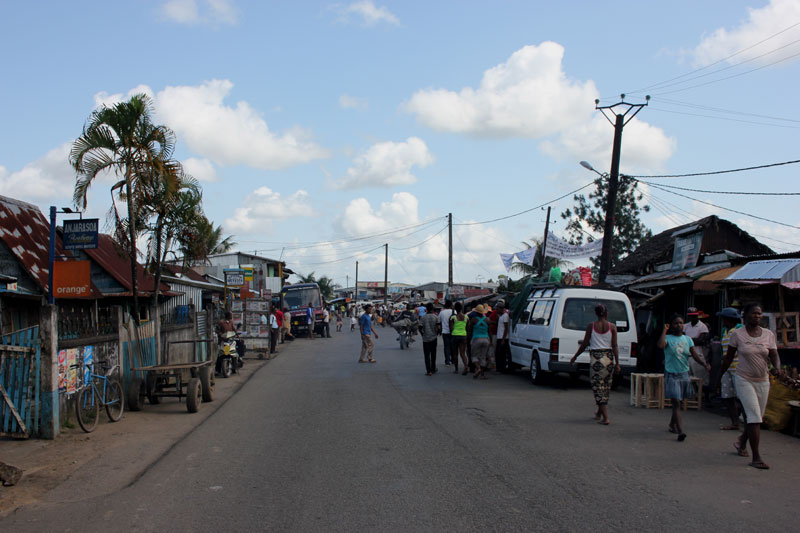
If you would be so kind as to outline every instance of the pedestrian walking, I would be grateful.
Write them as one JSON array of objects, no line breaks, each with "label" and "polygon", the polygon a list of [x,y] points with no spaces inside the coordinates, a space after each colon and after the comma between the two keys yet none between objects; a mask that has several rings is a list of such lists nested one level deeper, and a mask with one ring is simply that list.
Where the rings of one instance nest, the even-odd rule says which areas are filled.
[{"label": "pedestrian walking", "polygon": [[475,366],[474,379],[488,379],[485,372],[491,364],[489,353],[490,340],[489,339],[489,321],[485,314],[485,309],[483,305],[479,303],[474,310],[476,315],[468,323],[468,329],[471,333],[471,337],[472,361]]},{"label": "pedestrian walking", "polygon": [[341,333],[343,325],[343,321],[342,312],[339,310],[337,310],[336,315],[336,331]]},{"label": "pedestrian walking", "polygon": [[331,338],[329,327],[330,323],[330,313],[327,308],[323,307],[323,327],[322,336],[326,338]]},{"label": "pedestrian walking", "polygon": [[374,335],[376,339],[379,338],[377,333],[372,326],[372,304],[368,304],[364,307],[365,311],[361,316],[359,320],[362,343],[362,347],[360,356],[359,363],[374,363],[376,362],[373,356],[374,347],[374,343],[371,335]]},{"label": "pedestrian walking", "polygon": [[439,316],[441,332],[445,366],[448,367],[452,364],[451,340],[450,319],[453,314],[453,305],[451,300],[446,300],[443,309],[440,311]]},{"label": "pedestrian walking", "polygon": [[270,354],[276,353],[276,346],[278,339],[280,335],[280,327],[278,323],[277,317],[273,309],[270,308],[269,322],[270,330]]},{"label": "pedestrian walking", "polygon": [[283,313],[280,308],[272,306],[274,310],[278,324],[279,330],[278,335],[278,339],[281,344],[285,343],[284,342],[283,327],[285,318]]},{"label": "pedestrian walking", "polygon": [[590,382],[597,407],[595,418],[599,424],[606,425],[610,424],[607,407],[613,374],[621,371],[619,364],[619,356],[616,326],[608,322],[608,311],[604,305],[600,304],[595,307],[595,314],[598,319],[587,326],[584,338],[575,354],[569,362],[574,365],[576,359],[588,346],[590,355]]},{"label": "pedestrian walking", "polygon": [[424,359],[426,368],[427,376],[431,376],[437,372],[436,362],[437,340],[441,330],[441,324],[438,317],[433,313],[433,303],[426,303],[426,312],[420,321],[421,333],[422,334]]},{"label": "pedestrian walking", "polygon": [[501,299],[496,305],[490,316],[491,326],[490,332],[494,329],[494,358],[497,372],[506,372],[510,370],[510,352],[508,342],[509,326],[509,316],[505,308],[505,302]]},{"label": "pedestrian walking", "polygon": [[683,319],[681,315],[676,313],[670,318],[670,322],[665,325],[661,336],[658,342],[658,347],[664,350],[665,382],[665,397],[671,400],[672,414],[668,428],[670,432],[678,435],[677,440],[683,442],[686,438],[682,424],[681,405],[684,399],[692,397],[694,393],[689,376],[689,365],[688,361],[690,356],[710,371],[710,366],[700,355],[694,347],[692,339],[683,333]]},{"label": "pedestrian walking", "polygon": [[[760,429],[769,396],[770,383],[768,373],[778,376],[783,376],[774,332],[760,326],[762,318],[762,310],[759,304],[747,304],[743,310],[744,327],[735,329],[730,336],[727,352],[723,361],[722,370],[727,371],[738,351],[739,359],[736,367],[735,382],[736,392],[744,410],[746,427],[741,436],[733,444],[740,456],[748,457],[746,447],[749,440],[752,456],[751,466],[758,469],[769,469],[769,465],[765,463],[760,455]],[[768,370],[771,362],[773,369]]]},{"label": "pedestrian walking", "polygon": [[[738,364],[738,350],[725,372],[720,372],[715,389],[720,389],[720,396],[726,405],[730,420],[730,424],[720,426],[720,430],[739,430],[739,414],[735,384],[736,368]],[[723,358],[727,352],[731,335],[736,329],[743,327],[740,321],[740,315],[739,311],[732,307],[726,307],[716,314],[721,318],[723,325],[723,329],[720,343],[722,348]]]},{"label": "pedestrian walking", "polygon": [[310,301],[306,310],[306,322],[308,329],[309,334],[308,335],[309,340],[314,338],[314,310],[313,305]]},{"label": "pedestrian walking", "polygon": [[350,316],[350,330],[351,332],[355,331],[355,327],[357,322],[355,311],[353,311]]},{"label": "pedestrian walking", "polygon": [[283,343],[286,339],[293,340],[294,338],[291,332],[291,313],[288,308],[285,307],[283,311],[282,332],[282,341]]},{"label": "pedestrian walking", "polygon": [[[684,324],[684,334],[691,338],[694,344],[696,350],[706,361],[710,361],[709,355],[710,349],[710,335],[708,326],[699,319],[706,315],[695,307],[689,307],[687,310],[687,315],[689,322]],[[694,377],[702,379],[704,387],[704,394],[710,393],[710,373],[706,371],[705,366],[694,361],[695,360],[689,360],[690,374]]]},{"label": "pedestrian walking", "polygon": [[463,371],[462,375],[467,375],[469,371],[469,366],[467,356],[467,329],[468,317],[462,312],[463,307],[461,302],[456,302],[454,306],[454,311],[450,318],[451,341],[452,359],[454,367],[454,373],[458,373],[458,364],[460,357],[463,367]]}]

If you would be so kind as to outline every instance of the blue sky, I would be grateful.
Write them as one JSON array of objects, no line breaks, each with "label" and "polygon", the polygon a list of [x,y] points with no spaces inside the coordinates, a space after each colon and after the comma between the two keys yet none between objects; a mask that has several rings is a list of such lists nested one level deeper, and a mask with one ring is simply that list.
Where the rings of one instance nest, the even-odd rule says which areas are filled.
[{"label": "blue sky", "polygon": [[[75,177],[65,157],[93,108],[142,91],[154,97],[157,120],[174,129],[178,137],[177,156],[203,184],[206,214],[235,238],[239,249],[285,259],[297,271],[329,275],[342,285],[359,259],[361,279],[383,279],[383,242],[390,243],[389,279],[414,283],[447,279],[446,232],[440,233],[449,211],[457,222],[490,220],[537,206],[591,181],[592,175],[577,163],[585,159],[603,172],[609,169],[613,129],[594,108],[594,98],[612,105],[624,91],[629,101],[641,102],[648,91],[653,101],[624,129],[622,171],[637,174],[678,174],[744,167],[796,159],[800,112],[796,93],[800,44],[800,1],[550,2],[416,2],[410,1],[302,2],[203,0],[88,2],[3,2],[0,38],[4,81],[0,86],[0,193],[39,205],[69,205]],[[778,251],[799,250],[797,198],[684,194],[785,224],[777,224],[721,210],[659,190],[645,189],[654,208],[644,221],[655,232],[711,214],[730,219]],[[498,253],[519,251],[521,241],[543,234],[544,212],[538,210],[497,223],[455,227],[455,280],[494,279],[504,272]],[[798,192],[796,164],[772,169],[720,176],[664,180],[665,184],[713,190]],[[102,217],[110,206],[109,180],[93,185],[88,213]],[[364,237],[430,221],[429,225],[371,238]],[[553,205],[554,216],[573,204],[567,198]],[[564,222],[555,216],[554,232],[563,236]],[[680,76],[676,81],[635,92]]]}]

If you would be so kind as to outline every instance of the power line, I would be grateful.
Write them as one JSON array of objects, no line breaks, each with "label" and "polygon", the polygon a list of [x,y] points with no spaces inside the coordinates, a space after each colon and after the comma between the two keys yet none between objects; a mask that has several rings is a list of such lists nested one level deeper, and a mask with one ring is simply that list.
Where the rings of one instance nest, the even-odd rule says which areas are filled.
[{"label": "power line", "polygon": [[629,92],[629,94],[633,94],[643,92],[660,86],[667,83],[686,77],[724,62],[736,56],[776,37],[800,25],[800,22],[797,22],[775,33],[756,43],[739,50],[706,66],[695,69],[689,72],[649,86]]},{"label": "power line", "polygon": [[[769,196],[800,196],[800,192],[761,192],[739,191],[731,191],[709,190],[697,189],[682,187],[671,185],[658,185],[659,187],[680,190],[690,192],[713,194],[742,195]],[[649,185],[654,185],[647,181],[637,179],[636,181]]]},{"label": "power line", "polygon": [[794,164],[800,163],[800,160],[793,160],[784,162],[761,165],[734,169],[717,171],[684,174],[662,175],[626,175],[626,177],[637,179],[676,178],[714,175],[731,173],[768,168],[779,166]]},{"label": "power line", "polygon": [[551,204],[578,192],[596,183],[593,181],[581,187],[554,199],[531,208],[506,216],[484,221],[454,224],[454,226],[466,226],[487,224],[504,220],[518,216]]},{"label": "power line", "polygon": [[463,246],[465,251],[469,254],[472,259],[474,264],[480,267],[488,273],[488,274],[493,275],[491,271],[490,271],[477,260],[477,259],[467,247],[461,239],[457,232],[455,233],[456,237]]},{"label": "power line", "polygon": [[361,257],[375,250],[383,248],[383,244],[378,246],[364,252],[360,253],[334,260],[319,262],[306,263],[299,260],[297,262],[305,266],[310,266],[330,264],[337,263],[348,259],[352,259],[357,257]]},{"label": "power line", "polygon": [[800,229],[800,226],[796,226],[789,224],[744,212],[724,207],[679,193],[651,183],[650,186],[655,187],[671,194],[679,196],[723,210],[732,212],[760,220],[796,229]]},{"label": "power line", "polygon": [[446,225],[436,233],[430,236],[424,240],[411,246],[399,248],[391,247],[392,250],[400,251],[415,248],[429,241],[437,236],[449,227]]},{"label": "power line", "polygon": [[769,126],[790,129],[800,129],[800,126],[794,126],[781,124],[777,124],[747,120],[716,116],[697,113],[684,112],[680,111],[664,109],[657,107],[651,107],[651,109],[656,111],[682,115],[686,116],[690,116],[735,122],[748,124]]},{"label": "power line", "polygon": [[[680,101],[666,98],[659,98],[655,100],[658,103],[665,103],[669,105],[673,105],[705,110],[723,113],[754,117],[772,120],[800,123],[800,120],[781,117],[777,117],[766,115],[726,109]],[[654,99],[651,98],[651,106],[654,100]]]}]

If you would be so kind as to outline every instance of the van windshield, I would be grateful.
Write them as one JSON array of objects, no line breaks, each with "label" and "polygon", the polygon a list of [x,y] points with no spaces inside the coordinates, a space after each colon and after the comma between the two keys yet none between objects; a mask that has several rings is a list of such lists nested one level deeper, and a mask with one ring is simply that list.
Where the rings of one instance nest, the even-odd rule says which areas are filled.
[{"label": "van windshield", "polygon": [[284,295],[284,305],[291,310],[307,307],[309,303],[312,303],[315,308],[321,306],[320,297],[320,291],[315,287],[303,287],[305,288],[287,289]]},{"label": "van windshield", "polygon": [[629,330],[630,326],[630,320],[624,302],[617,300],[611,300],[587,298],[568,298],[565,303],[561,326],[567,329],[585,331],[588,324],[597,319],[594,310],[598,304],[603,304],[608,311],[608,319],[610,323],[615,324],[619,332],[625,332]]}]

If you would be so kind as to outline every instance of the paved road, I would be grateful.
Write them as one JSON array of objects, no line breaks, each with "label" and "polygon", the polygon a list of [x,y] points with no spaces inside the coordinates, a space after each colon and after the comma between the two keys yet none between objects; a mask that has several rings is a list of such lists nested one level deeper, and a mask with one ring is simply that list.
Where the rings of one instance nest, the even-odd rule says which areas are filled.
[{"label": "paved road", "polygon": [[358,334],[345,331],[331,339],[297,340],[277,359],[264,367],[227,403],[126,488],[106,496],[81,499],[81,485],[71,486],[72,501],[23,509],[0,523],[1,530],[55,531],[162,530],[197,531],[270,530],[313,531],[508,531],[601,529],[686,531],[794,530],[800,468],[800,440],[767,431],[762,442],[765,459],[773,464],[771,471],[757,471],[732,453],[733,434],[716,429],[723,419],[713,414],[689,412],[686,417],[687,442],[677,443],[666,430],[668,412],[628,408],[626,391],[613,394],[610,409],[613,424],[605,428],[592,421],[593,401],[587,385],[556,380],[552,386],[533,387],[523,375],[494,375],[486,382],[456,375],[442,365],[437,376],[425,377],[420,346],[401,352],[390,329],[381,329],[384,334],[376,343],[377,364],[357,364]]}]

